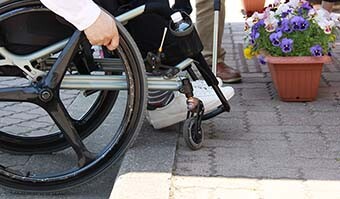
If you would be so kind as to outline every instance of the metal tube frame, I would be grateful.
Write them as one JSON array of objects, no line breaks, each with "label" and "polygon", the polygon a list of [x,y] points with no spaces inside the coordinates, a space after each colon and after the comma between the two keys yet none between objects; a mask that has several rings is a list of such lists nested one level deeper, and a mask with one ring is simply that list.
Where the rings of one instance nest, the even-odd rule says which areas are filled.
[{"label": "metal tube frame", "polygon": [[213,35],[213,49],[212,66],[212,71],[215,76],[216,76],[217,72],[218,52],[218,48],[219,26],[219,17],[221,6],[221,4],[220,0],[214,0],[214,18]]},{"label": "metal tube frame", "polygon": [[218,34],[219,12],[221,11],[214,11],[214,22],[213,45],[213,51],[212,66],[212,70],[215,76],[216,76],[217,72],[217,67],[218,51]]}]

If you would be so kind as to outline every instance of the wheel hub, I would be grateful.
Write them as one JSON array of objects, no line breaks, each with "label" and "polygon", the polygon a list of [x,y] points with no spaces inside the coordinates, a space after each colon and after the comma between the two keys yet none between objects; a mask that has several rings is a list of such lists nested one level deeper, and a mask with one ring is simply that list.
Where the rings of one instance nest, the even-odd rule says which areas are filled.
[{"label": "wheel hub", "polygon": [[47,89],[43,89],[42,91],[41,89],[39,96],[40,100],[42,100],[44,102],[48,102],[52,100],[53,96],[53,94],[51,90]]}]

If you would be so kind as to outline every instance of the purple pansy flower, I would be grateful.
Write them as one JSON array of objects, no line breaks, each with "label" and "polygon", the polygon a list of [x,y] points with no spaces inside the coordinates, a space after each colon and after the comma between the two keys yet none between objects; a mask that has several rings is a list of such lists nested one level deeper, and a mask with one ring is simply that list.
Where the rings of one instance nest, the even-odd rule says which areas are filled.
[{"label": "purple pansy flower", "polygon": [[319,45],[314,45],[316,46],[312,46],[310,49],[310,51],[313,56],[318,56],[316,57],[322,56],[322,52],[323,50],[321,46]]},{"label": "purple pansy flower", "polygon": [[259,63],[263,65],[267,64],[266,63],[266,61],[265,56],[261,55],[259,55],[258,58]]},{"label": "purple pansy flower", "polygon": [[286,18],[291,12],[292,11],[288,11],[286,12],[282,12],[281,14],[281,18]]},{"label": "purple pansy flower", "polygon": [[312,9],[312,7],[308,1],[304,2],[301,6],[301,8],[302,8],[308,11],[311,9]]},{"label": "purple pansy flower", "polygon": [[283,38],[281,42],[281,45],[280,45],[282,52],[287,53],[291,52],[293,48],[292,45],[293,45],[293,41],[292,39],[284,38]]},{"label": "purple pansy flower", "polygon": [[272,43],[273,46],[280,46],[281,42],[280,41],[281,36],[282,38],[282,33],[280,30],[279,32],[270,34],[269,38]]},{"label": "purple pansy flower", "polygon": [[284,32],[287,33],[291,33],[293,31],[290,25],[289,19],[286,19],[286,18],[282,20],[280,24],[280,28],[279,29]]},{"label": "purple pansy flower", "polygon": [[303,15],[303,11],[306,10],[308,12],[311,8],[312,10],[311,4],[310,6],[309,2],[304,2],[298,10],[298,13],[300,16]]},{"label": "purple pansy flower", "polygon": [[264,20],[262,19],[263,20],[259,20],[255,25],[254,23],[253,29],[255,29],[257,31],[261,26],[265,26]]},{"label": "purple pansy flower", "polygon": [[309,26],[309,22],[308,21],[304,19],[305,20],[301,22],[300,25],[300,31],[302,31],[307,30]]},{"label": "purple pansy flower", "polygon": [[255,43],[256,39],[260,37],[260,33],[259,33],[258,29],[254,28],[254,25],[253,27],[250,34],[250,41],[253,45]]},{"label": "purple pansy flower", "polygon": [[291,22],[293,30],[299,31],[303,31],[307,29],[309,26],[309,22],[302,17],[300,16],[294,16],[291,20]]},{"label": "purple pansy flower", "polygon": [[291,20],[291,22],[290,20],[293,30],[299,30],[300,28],[300,26],[299,25],[302,17],[298,16],[294,16]]}]

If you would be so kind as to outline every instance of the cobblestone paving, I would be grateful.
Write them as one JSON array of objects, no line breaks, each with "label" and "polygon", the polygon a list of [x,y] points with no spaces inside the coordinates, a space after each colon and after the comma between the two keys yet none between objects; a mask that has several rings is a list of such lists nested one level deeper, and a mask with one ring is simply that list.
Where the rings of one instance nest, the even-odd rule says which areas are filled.
[{"label": "cobblestone paving", "polygon": [[340,100],[340,89],[339,48],[336,49],[333,63],[325,66],[320,85],[318,100],[308,103],[286,103],[279,100],[271,79],[267,66],[262,66],[255,60],[245,60],[242,55],[242,45],[243,30],[241,24],[227,24],[224,45],[228,51],[226,62],[231,66],[239,69],[243,76],[243,83],[233,85],[236,94],[231,101],[232,111],[206,122],[204,126],[206,135],[203,148],[197,151],[191,151],[186,145],[182,137],[179,140],[174,169],[173,185],[170,198],[174,199],[181,198],[191,199],[206,198],[330,198],[340,198]]},{"label": "cobblestone paving", "polygon": [[[8,102],[0,102],[0,130],[7,133],[15,135],[26,136],[35,136],[47,134],[53,129],[54,123],[45,111],[36,105],[28,103]],[[23,86],[28,83],[26,79],[21,78],[7,77],[0,77],[0,88],[3,88],[17,86]],[[63,102],[66,107],[69,107],[79,94],[79,91],[69,90],[63,90],[61,93],[61,97]]]}]

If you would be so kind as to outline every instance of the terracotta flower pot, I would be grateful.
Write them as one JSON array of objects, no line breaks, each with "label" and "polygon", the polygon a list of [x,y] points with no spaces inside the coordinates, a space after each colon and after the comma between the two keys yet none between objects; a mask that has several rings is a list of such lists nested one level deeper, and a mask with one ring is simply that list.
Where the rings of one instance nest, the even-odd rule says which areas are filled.
[{"label": "terracotta flower pot", "polygon": [[304,101],[311,101],[315,100],[317,95],[320,79],[323,64],[331,61],[331,58],[329,56],[317,57],[302,56],[300,57],[266,57],[267,61],[275,87],[277,90],[278,94],[282,101],[294,101],[299,102]]},{"label": "terracotta flower pot", "polygon": [[261,12],[263,10],[265,2],[265,0],[243,0],[243,5],[246,13],[249,18],[253,13],[257,11],[257,12]]}]

